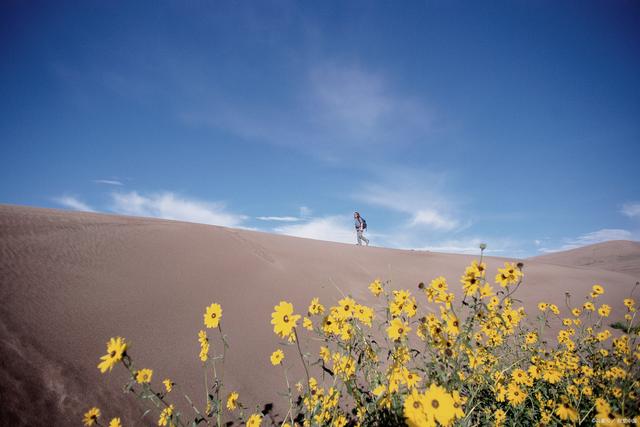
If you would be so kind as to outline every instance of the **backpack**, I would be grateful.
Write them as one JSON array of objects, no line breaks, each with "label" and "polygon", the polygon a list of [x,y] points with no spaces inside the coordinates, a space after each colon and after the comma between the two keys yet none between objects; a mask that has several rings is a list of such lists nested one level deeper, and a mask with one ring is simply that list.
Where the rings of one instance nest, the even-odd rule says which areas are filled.
[{"label": "backpack", "polygon": [[362,222],[363,226],[363,230],[366,229],[367,229],[367,224],[365,219],[361,217]]}]

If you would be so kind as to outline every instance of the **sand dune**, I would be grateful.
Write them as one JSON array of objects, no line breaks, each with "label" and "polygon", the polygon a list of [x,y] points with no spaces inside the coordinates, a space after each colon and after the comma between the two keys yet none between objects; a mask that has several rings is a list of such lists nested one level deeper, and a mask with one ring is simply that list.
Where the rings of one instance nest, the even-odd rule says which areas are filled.
[{"label": "sand dune", "polygon": [[[463,269],[475,257],[471,256],[363,247],[180,222],[0,205],[0,358],[1,425],[58,426],[79,425],[82,412],[91,405],[101,406],[106,416],[121,416],[126,425],[144,425],[138,403],[121,392],[125,372],[119,368],[110,375],[101,375],[96,367],[109,336],[122,335],[132,343],[131,351],[140,367],[153,367],[156,385],[167,376],[181,385],[181,389],[201,405],[204,397],[197,339],[205,306],[214,301],[223,305],[223,325],[231,343],[225,378],[226,385],[238,391],[245,403],[283,402],[276,392],[285,388],[281,370],[270,366],[268,356],[278,345],[269,323],[272,307],[282,299],[290,300],[298,311],[305,311],[310,299],[317,296],[326,304],[336,303],[342,291],[368,303],[374,303],[366,288],[373,278],[391,279],[393,287],[417,290],[416,284],[444,274],[455,289]],[[606,268],[587,269],[547,263],[548,257],[525,261],[526,281],[518,295],[530,311],[540,299],[562,303],[566,291],[580,301],[594,283],[600,283],[608,289],[602,301],[612,305],[615,319],[623,313],[622,299],[628,295],[636,280],[631,257],[621,264],[606,262]],[[505,259],[488,257],[489,272],[493,272]],[[616,255],[617,246],[628,243],[612,242],[606,253]],[[600,267],[594,251],[592,267]],[[294,365],[293,353],[287,353],[288,360]],[[156,414],[145,423],[153,426]]]},{"label": "sand dune", "polygon": [[531,258],[529,259],[539,262],[562,265],[602,269],[626,273],[635,277],[640,281],[640,242],[628,241],[620,240],[622,241],[610,241],[578,248],[561,252],[552,253]]}]

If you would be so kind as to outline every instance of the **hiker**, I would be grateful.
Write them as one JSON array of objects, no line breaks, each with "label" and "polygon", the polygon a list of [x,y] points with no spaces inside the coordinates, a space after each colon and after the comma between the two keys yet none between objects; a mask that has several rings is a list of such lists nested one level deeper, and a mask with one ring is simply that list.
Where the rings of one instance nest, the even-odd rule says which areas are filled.
[{"label": "hiker", "polygon": [[369,241],[364,235],[364,231],[367,227],[366,221],[360,216],[359,212],[355,211],[354,214],[354,219],[355,227],[357,234],[357,245],[362,245],[362,241],[364,241],[368,247]]}]

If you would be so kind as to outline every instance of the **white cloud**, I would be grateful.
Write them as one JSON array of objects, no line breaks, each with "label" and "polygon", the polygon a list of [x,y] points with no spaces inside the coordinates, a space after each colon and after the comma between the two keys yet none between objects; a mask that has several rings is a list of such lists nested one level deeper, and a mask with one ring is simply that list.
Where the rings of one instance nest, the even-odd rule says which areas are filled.
[{"label": "white cloud", "polygon": [[415,212],[411,221],[411,225],[425,225],[437,230],[445,230],[443,231],[451,230],[458,227],[459,223],[455,219],[445,217],[444,215],[432,209],[423,209]]},{"label": "white cloud", "polygon": [[116,180],[98,179],[93,181],[96,183],[101,184],[102,184],[118,186],[123,186],[124,184],[120,181]]},{"label": "white cloud", "polygon": [[272,230],[277,233],[291,236],[344,243],[355,243],[355,230],[350,226],[352,217],[344,215],[337,215],[311,219],[305,223],[299,224],[283,225]]},{"label": "white cloud", "polygon": [[171,192],[156,193],[148,195],[140,195],[136,191],[124,193],[112,193],[112,203],[111,210],[119,214],[152,217],[232,227],[238,227],[246,220],[246,216],[229,212],[223,203],[214,203],[181,197]]},{"label": "white cloud", "polygon": [[627,230],[621,229],[602,229],[600,230],[584,234],[575,238],[564,239],[564,244],[556,248],[539,248],[539,252],[549,253],[573,249],[584,246],[613,240],[634,240],[635,237],[633,233]]},{"label": "white cloud", "polygon": [[445,197],[440,189],[441,177],[418,172],[407,169],[401,170],[397,168],[392,172],[390,171],[380,178],[380,182],[364,184],[353,196],[354,199],[375,206],[406,214],[408,218],[405,226],[413,228],[424,227],[441,232],[459,230],[468,226],[455,217],[453,204],[449,197]]},{"label": "white cloud", "polygon": [[621,209],[621,213],[631,218],[640,218],[640,202],[632,202],[630,203],[625,203]]},{"label": "white cloud", "polygon": [[300,221],[300,218],[291,216],[259,216],[255,218],[262,221],[267,221],[286,222],[293,222]]},{"label": "white cloud", "polygon": [[55,202],[65,207],[73,210],[91,212],[95,212],[95,210],[85,203],[81,201],[77,198],[73,196],[67,196],[63,196],[54,198]]}]

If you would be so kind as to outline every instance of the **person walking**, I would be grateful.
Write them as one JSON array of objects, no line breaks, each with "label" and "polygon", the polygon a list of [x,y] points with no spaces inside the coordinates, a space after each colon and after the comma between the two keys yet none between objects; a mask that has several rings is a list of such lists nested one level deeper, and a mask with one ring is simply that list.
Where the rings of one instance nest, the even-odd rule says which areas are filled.
[{"label": "person walking", "polygon": [[364,231],[367,227],[366,221],[360,216],[359,212],[355,211],[354,214],[354,222],[357,235],[357,245],[362,245],[363,240],[368,247],[369,241],[364,235]]}]

